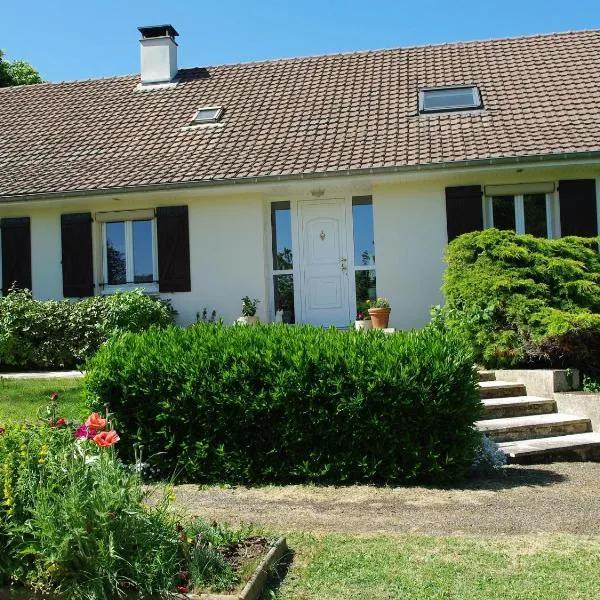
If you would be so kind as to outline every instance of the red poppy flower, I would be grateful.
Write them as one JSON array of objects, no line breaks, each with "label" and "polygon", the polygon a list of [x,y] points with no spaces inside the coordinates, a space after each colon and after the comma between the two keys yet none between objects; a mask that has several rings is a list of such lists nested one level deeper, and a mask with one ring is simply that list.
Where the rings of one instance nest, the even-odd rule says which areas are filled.
[{"label": "red poppy flower", "polygon": [[106,419],[103,419],[98,413],[94,412],[85,420],[85,425],[90,428],[99,431],[105,428],[106,424]]},{"label": "red poppy flower", "polygon": [[94,436],[93,440],[96,445],[100,447],[109,447],[113,445],[118,442],[120,438],[115,430],[111,430],[107,432],[102,432]]}]

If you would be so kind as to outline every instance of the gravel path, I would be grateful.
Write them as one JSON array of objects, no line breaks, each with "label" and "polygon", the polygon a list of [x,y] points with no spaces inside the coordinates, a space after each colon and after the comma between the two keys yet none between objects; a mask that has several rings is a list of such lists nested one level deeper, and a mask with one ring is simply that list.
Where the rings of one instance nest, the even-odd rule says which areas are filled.
[{"label": "gravel path", "polygon": [[232,487],[216,487],[200,488],[196,485],[183,485],[176,488],[177,504],[195,514],[211,519],[233,523],[241,522],[262,524],[290,531],[332,531],[352,533],[418,533],[440,535],[563,533],[600,535],[600,463],[555,463],[531,467],[507,467],[505,476],[448,489],[419,487],[381,488],[370,486],[328,487],[304,486],[271,486],[256,488]]}]

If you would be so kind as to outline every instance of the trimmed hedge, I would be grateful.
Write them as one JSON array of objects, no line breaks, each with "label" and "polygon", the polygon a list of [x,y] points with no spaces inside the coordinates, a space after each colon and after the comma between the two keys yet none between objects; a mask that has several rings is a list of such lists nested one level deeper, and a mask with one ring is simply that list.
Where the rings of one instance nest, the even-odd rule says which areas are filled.
[{"label": "trimmed hedge", "polygon": [[163,477],[177,473],[183,481],[264,483],[269,482],[376,482],[449,481],[461,476],[470,467],[478,437],[471,426],[481,411],[470,349],[456,336],[433,328],[388,336],[376,331],[365,334],[312,327],[279,325],[234,327],[201,323],[186,329],[150,330],[139,335],[125,334],[108,342],[88,363],[84,388],[94,410],[101,410],[107,401],[124,443],[120,447],[124,460],[132,460],[134,444],[142,444]]},{"label": "trimmed hedge", "polygon": [[166,326],[172,323],[174,313],[168,304],[146,295],[140,290],[104,296],[96,296],[76,302],[68,300],[37,300],[32,298],[31,291],[17,289],[0,298],[0,369],[22,368],[27,369],[69,368],[81,363],[98,349],[105,340],[122,331],[141,331],[153,325]]},{"label": "trimmed hedge", "polygon": [[447,301],[442,313],[447,326],[460,332],[473,344],[478,361],[489,367],[533,367],[578,368],[590,375],[600,375],[600,258],[597,239],[570,237],[551,240],[490,229],[485,231],[466,234],[452,241],[447,250],[448,267],[443,288]]}]

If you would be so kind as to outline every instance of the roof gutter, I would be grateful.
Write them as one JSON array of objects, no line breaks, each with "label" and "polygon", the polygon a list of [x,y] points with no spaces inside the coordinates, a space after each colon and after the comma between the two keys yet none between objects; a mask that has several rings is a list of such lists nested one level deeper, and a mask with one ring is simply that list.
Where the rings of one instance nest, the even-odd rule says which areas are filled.
[{"label": "roof gutter", "polygon": [[589,161],[600,160],[600,151],[589,151],[529,156],[504,157],[437,163],[364,168],[294,174],[272,175],[232,179],[213,179],[182,182],[86,189],[61,192],[47,192],[17,195],[0,195],[0,203],[20,202],[26,200],[49,200],[79,197],[117,194],[146,191],[164,191],[178,189],[247,184],[255,184],[345,177],[438,171],[456,169],[543,164],[555,162],[563,163],[567,161]]}]

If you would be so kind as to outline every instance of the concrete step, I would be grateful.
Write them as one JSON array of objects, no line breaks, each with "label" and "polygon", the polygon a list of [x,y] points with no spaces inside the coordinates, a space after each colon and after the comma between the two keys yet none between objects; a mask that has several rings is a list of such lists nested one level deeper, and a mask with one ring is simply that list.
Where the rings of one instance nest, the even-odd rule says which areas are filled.
[{"label": "concrete step", "polygon": [[556,412],[556,404],[554,400],[548,398],[533,396],[517,396],[513,397],[493,398],[481,400],[485,408],[484,419],[493,419],[543,414]]},{"label": "concrete step", "polygon": [[480,397],[483,399],[505,397],[526,396],[526,389],[523,384],[516,382],[497,381],[484,381],[479,383],[480,393]]},{"label": "concrete step", "polygon": [[488,436],[496,442],[503,442],[534,439],[555,436],[560,436],[587,432],[591,430],[591,423],[589,419],[573,415],[554,413],[547,414],[480,420],[475,423],[477,429]]},{"label": "concrete step", "polygon": [[587,432],[583,433],[562,436],[548,437],[531,440],[512,441],[499,443],[500,449],[504,451],[510,463],[531,464],[556,460],[600,460],[600,433]]},{"label": "concrete step", "polygon": [[496,378],[495,373],[494,371],[486,370],[478,370],[478,374],[479,380],[480,382],[489,381],[494,381]]}]

